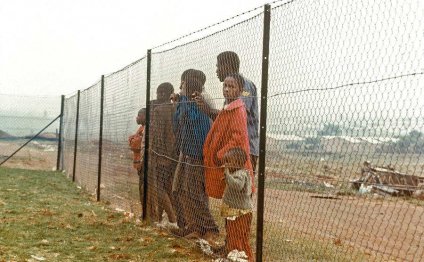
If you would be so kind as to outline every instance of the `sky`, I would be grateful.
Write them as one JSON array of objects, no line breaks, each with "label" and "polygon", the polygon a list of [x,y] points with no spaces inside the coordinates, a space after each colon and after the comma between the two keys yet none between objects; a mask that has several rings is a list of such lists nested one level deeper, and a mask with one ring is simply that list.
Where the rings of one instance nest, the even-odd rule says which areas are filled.
[{"label": "sky", "polygon": [[41,0],[37,1],[23,0],[0,0],[0,94],[8,94],[30,96],[57,96],[63,94],[67,95],[79,89],[84,89],[98,81],[101,75],[111,73],[144,56],[147,49],[179,37],[186,34],[269,2],[265,0],[228,0],[200,1],[187,0],[175,1],[158,0],[152,1],[128,0],[113,1],[109,0]]}]

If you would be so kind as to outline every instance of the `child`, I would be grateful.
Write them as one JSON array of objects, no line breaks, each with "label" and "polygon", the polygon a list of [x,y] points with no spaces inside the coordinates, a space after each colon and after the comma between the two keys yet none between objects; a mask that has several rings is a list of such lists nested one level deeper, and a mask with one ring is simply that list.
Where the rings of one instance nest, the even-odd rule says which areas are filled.
[{"label": "child", "polygon": [[204,81],[202,81],[204,75],[202,71],[191,69],[184,71],[181,77],[181,91],[179,96],[173,96],[174,102],[178,102],[174,116],[173,124],[176,141],[176,149],[180,156],[180,162],[175,175],[173,186],[173,190],[175,194],[177,217],[179,229],[171,232],[177,235],[189,238],[197,238],[201,237],[212,242],[219,232],[218,228],[209,210],[209,200],[205,190],[205,183],[203,157],[203,146],[210,127],[210,120],[207,115],[203,113],[192,99],[194,93],[197,92],[201,93]]},{"label": "child", "polygon": [[[223,86],[223,94],[225,98],[225,105],[216,118],[209,132],[203,147],[204,157],[204,163],[207,168],[205,169],[206,191],[209,196],[220,199],[222,198],[225,187],[224,176],[224,169],[220,168],[223,164],[223,157],[228,150],[234,147],[240,147],[248,153],[250,151],[247,124],[247,115],[244,103],[240,98],[243,88],[243,77],[238,74],[232,74],[225,78]],[[244,166],[247,170],[252,171],[252,191],[254,191],[252,165],[248,158]]]},{"label": "child", "polygon": [[[226,187],[226,177],[222,166],[226,164],[224,157],[232,148],[240,148],[247,156],[250,152],[247,125],[247,115],[244,103],[240,98],[243,89],[244,81],[242,76],[238,74],[231,74],[225,78],[223,86],[223,94],[225,98],[225,106],[218,114],[205,141],[203,150],[204,154],[205,173],[206,191],[209,196],[219,199],[223,197],[224,191]],[[247,214],[243,216],[235,224],[243,223],[247,225],[240,228],[241,231],[236,231],[236,238],[240,232],[243,234],[243,240],[241,245],[231,242],[233,238],[227,240],[227,252],[231,251],[230,248],[237,247],[243,249],[249,257],[249,259],[253,259],[248,240],[250,229],[251,214]],[[253,171],[250,159],[249,157],[242,165],[244,169],[249,175],[251,183],[247,184],[251,189],[249,192],[254,192]],[[234,223],[230,223],[227,233],[232,232]]]},{"label": "child", "polygon": [[144,203],[143,202],[143,163],[144,159],[145,135],[144,130],[146,122],[146,108],[141,108],[138,112],[136,119],[136,124],[140,125],[136,133],[130,136],[129,136],[128,140],[130,148],[133,153],[133,166],[137,171],[139,178],[139,192],[140,204]]},{"label": "child", "polygon": [[154,171],[150,174],[156,177],[156,191],[158,199],[158,208],[159,222],[162,222],[162,214],[164,210],[167,214],[169,222],[173,224],[176,223],[176,216],[173,206],[174,204],[172,194],[172,182],[176,164],[174,160],[177,156],[175,148],[175,138],[172,129],[172,122],[174,111],[173,105],[169,102],[169,98],[173,91],[173,86],[169,83],[161,83],[157,89],[157,103],[154,108],[152,114],[151,129],[151,153],[152,165],[150,165]]},{"label": "child", "polygon": [[248,257],[250,262],[253,258],[253,256],[249,241],[250,235],[250,230],[252,219],[252,191],[251,178],[248,170],[244,169],[245,163],[247,160],[247,155],[245,151],[238,146],[227,151],[223,159],[225,171],[224,172],[225,175],[224,180],[226,184],[223,196],[221,210],[221,216],[225,218],[225,224],[227,236],[225,249],[226,253],[230,252],[233,250],[244,251]]}]

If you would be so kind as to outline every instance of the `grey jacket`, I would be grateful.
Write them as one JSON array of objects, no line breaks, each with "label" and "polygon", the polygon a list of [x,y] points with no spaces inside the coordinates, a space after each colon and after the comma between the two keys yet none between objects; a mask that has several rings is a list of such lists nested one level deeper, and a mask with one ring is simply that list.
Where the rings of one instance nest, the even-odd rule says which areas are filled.
[{"label": "grey jacket", "polygon": [[251,178],[248,171],[244,169],[238,170],[231,174],[226,168],[224,174],[225,174],[226,186],[223,196],[223,202],[231,208],[247,210],[252,210],[252,201],[251,197],[252,191]]}]

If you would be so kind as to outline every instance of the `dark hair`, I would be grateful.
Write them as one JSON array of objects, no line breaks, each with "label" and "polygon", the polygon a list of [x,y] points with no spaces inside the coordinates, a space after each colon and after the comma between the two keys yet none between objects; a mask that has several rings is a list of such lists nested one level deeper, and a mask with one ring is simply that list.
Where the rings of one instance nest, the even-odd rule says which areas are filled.
[{"label": "dark hair", "polygon": [[200,70],[195,70],[196,72],[196,78],[198,78],[198,79],[202,84],[202,86],[204,86],[206,82],[206,75]]},{"label": "dark hair", "polygon": [[188,69],[183,72],[181,76],[181,81],[184,81],[186,84],[188,94],[191,94],[196,91],[198,92],[202,92],[202,88],[206,80],[206,76],[205,75],[202,71],[194,69]]},{"label": "dark hair", "polygon": [[172,84],[168,82],[163,82],[165,83],[161,83],[157,88],[157,90],[163,90],[168,93],[172,93],[174,92],[174,88]]},{"label": "dark hair", "polygon": [[245,164],[247,160],[247,155],[245,151],[241,148],[239,147],[236,147],[229,149],[226,155],[230,156],[234,156],[235,157],[237,161],[240,166],[238,167],[243,167]]},{"label": "dark hair", "polygon": [[245,81],[243,77],[242,75],[241,77],[241,75],[237,73],[232,73],[234,74],[230,74],[226,77],[230,77],[234,79],[241,88],[242,91],[244,88]]},{"label": "dark hair", "polygon": [[235,72],[239,72],[240,60],[237,54],[238,53],[236,53],[232,51],[226,51],[221,53],[217,56],[217,60],[219,64],[225,64],[229,66],[231,70]]},{"label": "dark hair", "polygon": [[144,113],[146,113],[147,108],[146,110],[146,108],[142,108],[138,111],[138,115]]}]

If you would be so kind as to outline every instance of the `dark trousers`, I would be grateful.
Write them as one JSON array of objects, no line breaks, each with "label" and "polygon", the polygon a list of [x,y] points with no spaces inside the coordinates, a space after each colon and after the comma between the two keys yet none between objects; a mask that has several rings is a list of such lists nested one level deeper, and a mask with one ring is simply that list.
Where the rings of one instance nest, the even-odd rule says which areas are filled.
[{"label": "dark trousers", "polygon": [[205,182],[203,162],[202,160],[198,160],[187,156],[183,156],[182,161],[176,173],[178,177],[174,190],[174,196],[176,197],[177,221],[178,225],[183,228],[186,227],[191,231],[195,231],[202,235],[208,232],[216,233],[220,232],[209,209],[209,200],[205,190]]}]

